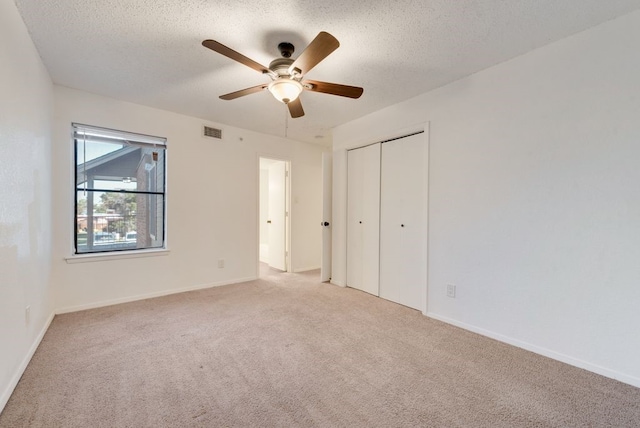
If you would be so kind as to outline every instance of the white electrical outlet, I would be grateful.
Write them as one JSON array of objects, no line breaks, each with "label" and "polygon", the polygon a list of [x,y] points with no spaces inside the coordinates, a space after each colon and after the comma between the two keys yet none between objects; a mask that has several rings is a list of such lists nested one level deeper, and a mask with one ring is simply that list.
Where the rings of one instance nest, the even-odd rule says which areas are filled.
[{"label": "white electrical outlet", "polygon": [[225,260],[223,259],[219,259],[218,262],[218,268],[224,268],[225,266]]},{"label": "white electrical outlet", "polygon": [[447,296],[451,298],[455,298],[456,296],[456,286],[451,284],[448,284],[447,287]]},{"label": "white electrical outlet", "polygon": [[30,307],[29,305],[25,307],[25,323],[28,325],[30,322]]}]

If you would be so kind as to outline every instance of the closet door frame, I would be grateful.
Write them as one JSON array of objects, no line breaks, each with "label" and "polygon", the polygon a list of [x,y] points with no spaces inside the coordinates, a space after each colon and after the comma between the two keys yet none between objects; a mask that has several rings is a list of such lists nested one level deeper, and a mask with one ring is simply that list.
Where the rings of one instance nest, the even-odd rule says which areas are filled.
[{"label": "closet door frame", "polygon": [[348,203],[347,186],[348,170],[347,161],[348,151],[376,143],[382,142],[421,132],[425,140],[425,163],[427,170],[425,174],[424,216],[425,226],[426,258],[424,265],[427,279],[422,292],[422,314],[427,316],[428,310],[429,276],[429,247],[428,243],[429,227],[429,204],[430,144],[429,139],[430,133],[429,122],[423,122],[383,134],[351,145],[347,148],[334,152],[335,157],[334,161],[340,167],[334,169],[334,174],[343,171],[339,176],[344,177],[343,186],[336,186],[340,181],[334,176],[334,226],[334,261],[333,266],[337,278],[331,282],[340,286],[346,286],[347,270],[347,234],[348,214],[347,209]]}]

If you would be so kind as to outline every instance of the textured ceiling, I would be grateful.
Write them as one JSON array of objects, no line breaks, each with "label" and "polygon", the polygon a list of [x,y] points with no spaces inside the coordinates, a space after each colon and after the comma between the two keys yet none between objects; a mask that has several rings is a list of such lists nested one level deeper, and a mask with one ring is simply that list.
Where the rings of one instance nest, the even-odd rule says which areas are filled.
[{"label": "textured ceiling", "polygon": [[[15,0],[52,79],[56,84],[273,135],[283,136],[288,122],[288,137],[302,141],[329,145],[333,127],[453,81],[541,46],[640,8],[640,0],[285,0],[279,2],[256,0]],[[364,95],[358,100],[305,91],[301,97],[306,114],[303,118],[285,120],[288,111],[266,91],[230,101],[219,100],[219,95],[267,82],[268,77],[203,47],[203,39],[214,39],[265,65],[278,56],[277,44],[286,40],[296,46],[295,58],[320,31],[328,31],[340,41],[341,46],[307,75],[311,79],[364,87]]]}]

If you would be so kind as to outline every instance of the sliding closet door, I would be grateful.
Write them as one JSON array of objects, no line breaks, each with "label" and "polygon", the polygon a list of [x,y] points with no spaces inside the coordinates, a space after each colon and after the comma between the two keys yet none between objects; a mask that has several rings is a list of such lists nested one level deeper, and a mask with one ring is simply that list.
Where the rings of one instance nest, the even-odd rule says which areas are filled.
[{"label": "sliding closet door", "polygon": [[426,242],[426,176],[427,172],[426,151],[426,143],[424,134],[418,134],[382,144],[381,177],[380,248],[380,297],[423,311],[426,300],[426,277],[427,273]]},{"label": "sliding closet door", "polygon": [[380,199],[380,143],[369,146],[348,151],[347,198],[347,285],[375,295],[379,295],[379,243]]}]

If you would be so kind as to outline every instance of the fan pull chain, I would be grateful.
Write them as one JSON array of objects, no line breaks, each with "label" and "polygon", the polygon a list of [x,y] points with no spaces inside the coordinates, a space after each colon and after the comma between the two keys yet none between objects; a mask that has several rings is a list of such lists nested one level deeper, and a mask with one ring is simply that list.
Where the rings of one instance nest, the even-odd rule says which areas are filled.
[{"label": "fan pull chain", "polygon": [[288,109],[285,109],[285,138],[288,138],[288,120],[289,114]]}]

